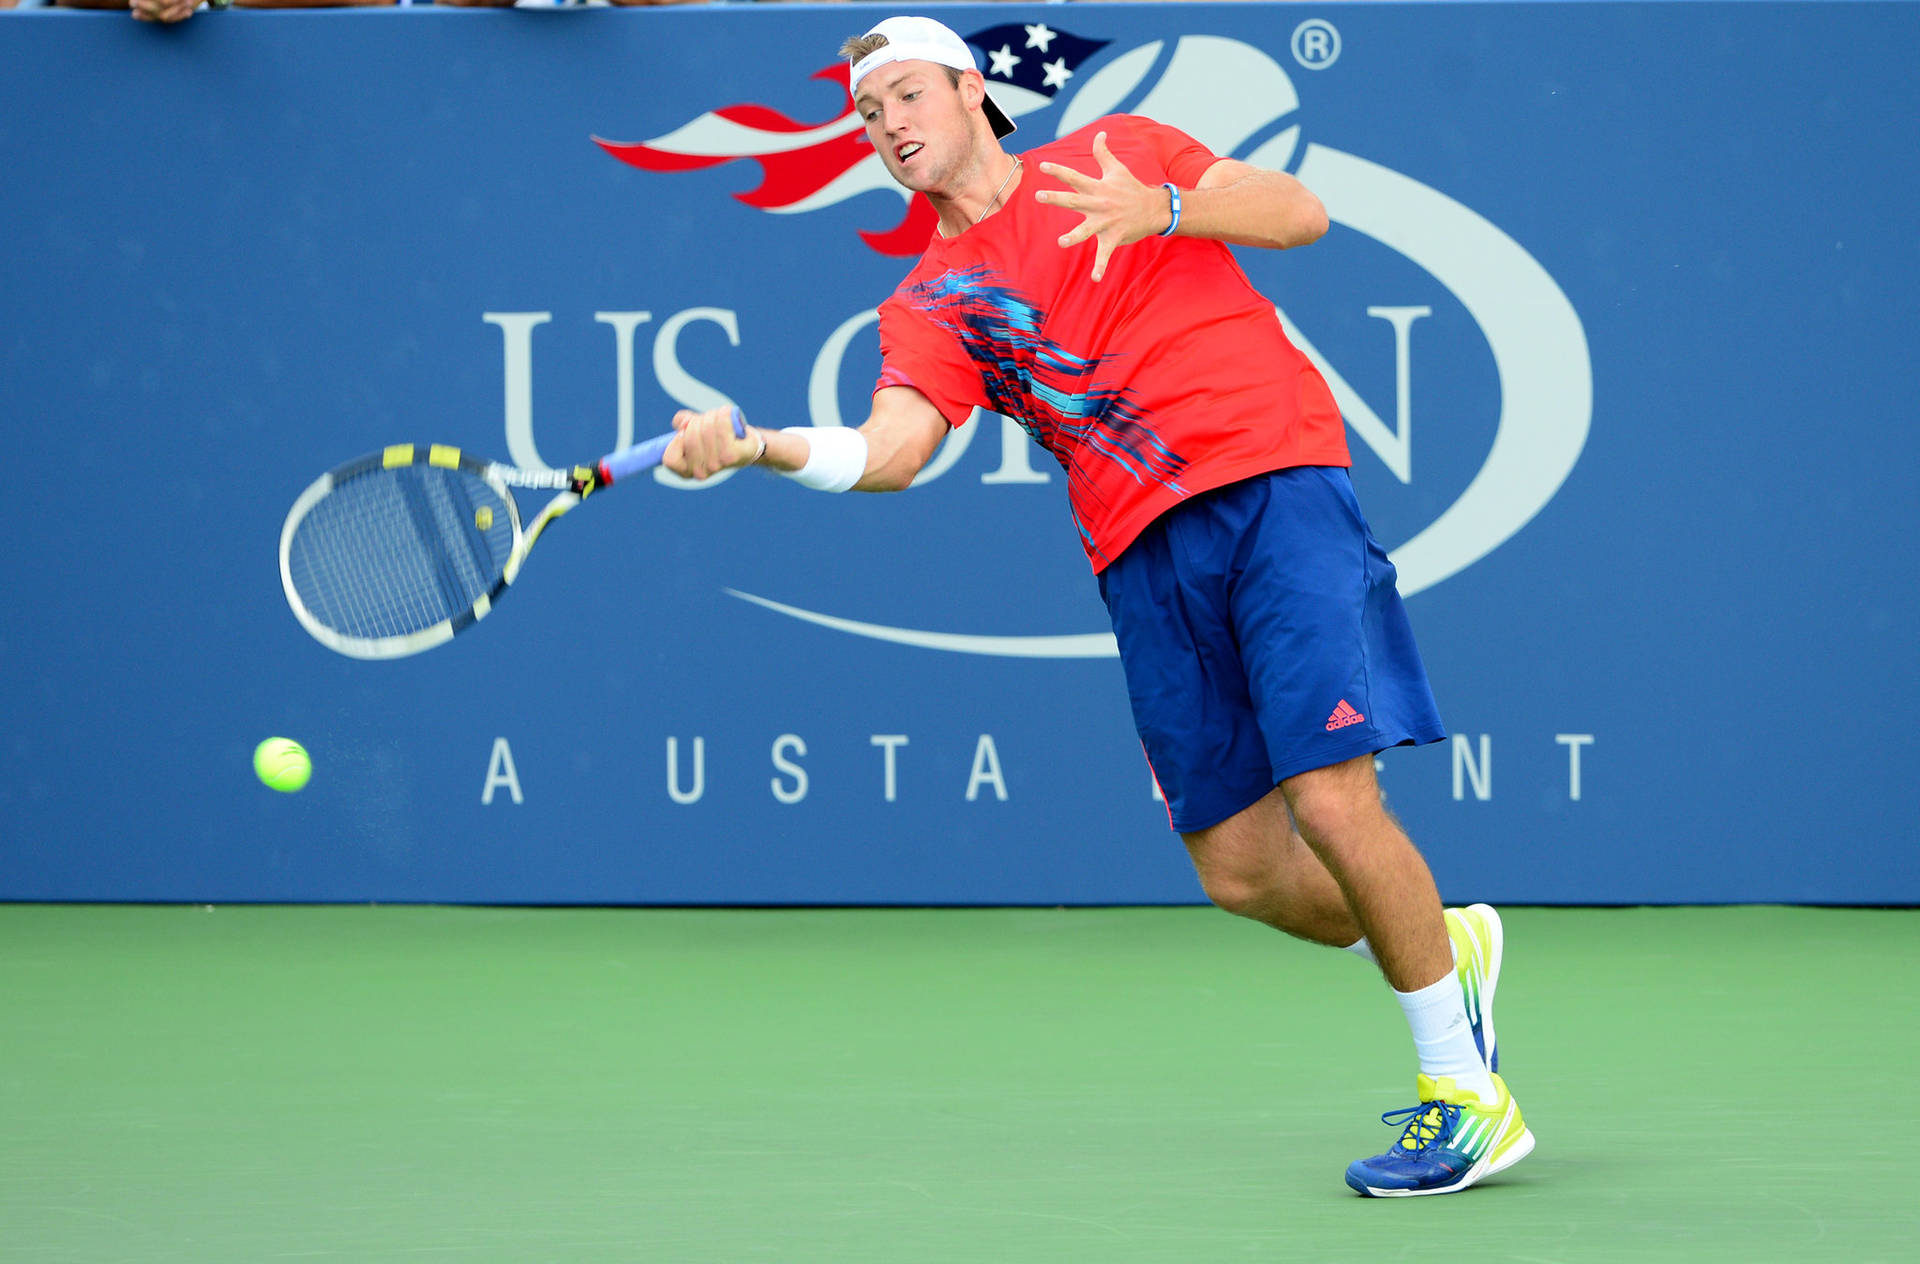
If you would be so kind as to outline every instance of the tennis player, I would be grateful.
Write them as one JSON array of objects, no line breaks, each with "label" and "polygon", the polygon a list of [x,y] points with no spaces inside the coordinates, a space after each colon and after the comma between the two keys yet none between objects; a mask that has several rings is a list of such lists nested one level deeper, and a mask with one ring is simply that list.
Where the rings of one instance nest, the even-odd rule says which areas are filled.
[{"label": "tennis player", "polygon": [[1272,304],[1253,289],[1227,246],[1290,248],[1315,242],[1329,225],[1321,202],[1290,175],[1219,157],[1180,131],[1139,116],[1113,116],[1016,156],[1001,146],[1014,124],[992,101],[971,50],[951,29],[924,17],[893,17],[841,47],[866,133],[894,178],[937,210],[937,232],[917,265],[880,308],[881,373],[863,426],[733,431],[727,411],[678,413],[665,466],[691,479],[757,463],[823,492],[903,490],[976,406],[1017,419],[1065,468],[1073,517],[1113,622],[1140,740],[1207,894],[1220,908],[1375,961],[1403,1005],[1418,1054],[1417,1105],[1382,1117],[1402,1131],[1387,1152],[1349,1165],[1347,1184],[1367,1196],[1456,1192],[1522,1159],[1535,1143],[1498,1071],[1492,1007],[1502,956],[1501,920],[1487,905],[1443,910],[1430,869],[1382,802],[1373,764],[1377,751],[1445,737],[1389,563],[1354,500],[1343,421],[1324,379],[1285,336]]}]

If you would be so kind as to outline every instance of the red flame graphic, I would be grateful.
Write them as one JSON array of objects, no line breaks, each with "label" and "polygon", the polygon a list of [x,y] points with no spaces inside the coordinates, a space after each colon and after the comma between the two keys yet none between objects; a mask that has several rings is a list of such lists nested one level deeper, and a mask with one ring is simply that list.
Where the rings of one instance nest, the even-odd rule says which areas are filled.
[{"label": "red flame graphic", "polygon": [[[744,158],[757,162],[763,179],[754,190],[734,195],[740,201],[765,211],[791,207],[816,194],[860,163],[881,161],[857,126],[805,148],[781,149],[782,142],[796,133],[812,131],[850,120],[854,110],[847,92],[849,66],[838,62],[810,76],[836,83],[846,104],[836,116],[821,123],[799,122],[771,108],[754,104],[736,104],[698,116],[687,128],[715,119],[768,139],[766,150],[745,149],[726,153],[687,153],[664,147],[657,143],[621,143],[594,138],[596,144],[621,161],[648,171],[673,172],[703,169]],[[934,231],[935,214],[924,198],[913,197],[900,224],[885,232],[859,232],[861,237],[874,251],[891,256],[917,256]]]}]

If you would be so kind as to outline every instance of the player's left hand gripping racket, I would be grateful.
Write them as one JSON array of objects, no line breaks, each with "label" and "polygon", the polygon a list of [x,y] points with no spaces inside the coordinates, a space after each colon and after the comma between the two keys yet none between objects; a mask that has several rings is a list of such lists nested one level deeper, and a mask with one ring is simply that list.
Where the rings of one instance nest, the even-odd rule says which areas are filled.
[{"label": "player's left hand gripping racket", "polygon": [[[469,457],[456,447],[397,444],[336,468],[309,486],[295,501],[282,528],[279,557],[285,595],[297,619],[323,646],[362,660],[409,656],[446,642],[484,617],[515,578],[544,529],[594,491],[658,465],[676,433],[666,433],[569,471],[526,471]],[[545,489],[558,492],[529,524],[524,526],[512,488]],[[732,413],[735,434],[744,437],[744,421],[737,407]]]}]

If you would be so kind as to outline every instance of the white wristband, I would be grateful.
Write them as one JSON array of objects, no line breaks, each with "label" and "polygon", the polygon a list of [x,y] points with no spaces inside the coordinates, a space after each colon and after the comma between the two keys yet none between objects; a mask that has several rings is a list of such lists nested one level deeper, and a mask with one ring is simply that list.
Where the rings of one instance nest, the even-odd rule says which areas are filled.
[{"label": "white wristband", "polygon": [[780,471],[783,476],[815,490],[843,492],[853,487],[865,473],[868,456],[868,442],[858,429],[842,426],[827,427],[786,427],[783,432],[802,436],[809,443],[809,456],[804,466],[796,471]]}]

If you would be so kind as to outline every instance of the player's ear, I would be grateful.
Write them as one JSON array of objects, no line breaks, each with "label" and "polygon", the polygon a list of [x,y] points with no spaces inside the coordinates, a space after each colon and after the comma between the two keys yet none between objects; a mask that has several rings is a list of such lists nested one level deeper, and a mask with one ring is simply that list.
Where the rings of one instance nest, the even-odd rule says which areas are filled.
[{"label": "player's ear", "polygon": [[976,70],[962,71],[958,87],[964,105],[970,110],[981,108],[985,97],[984,80],[980,72]]}]

